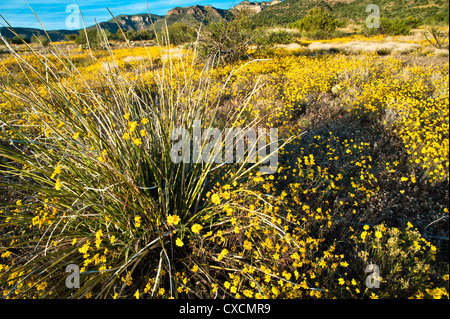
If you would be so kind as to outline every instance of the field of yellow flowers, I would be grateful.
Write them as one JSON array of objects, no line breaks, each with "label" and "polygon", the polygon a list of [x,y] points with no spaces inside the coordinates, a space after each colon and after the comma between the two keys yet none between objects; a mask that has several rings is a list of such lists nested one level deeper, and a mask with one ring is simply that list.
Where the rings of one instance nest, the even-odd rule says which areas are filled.
[{"label": "field of yellow flowers", "polygon": [[[64,50],[56,45],[41,51],[3,55],[0,66],[0,205],[0,296],[7,298],[438,298],[448,298],[449,100],[449,64],[445,59],[360,53],[354,54],[276,49],[269,54],[225,66],[198,58],[195,51],[166,47],[109,48],[102,51]],[[206,164],[175,164],[170,161],[170,130],[180,126],[190,127],[194,119],[202,119],[205,127],[253,127],[278,128],[279,144],[277,173],[262,175],[249,163],[220,165]],[[67,286],[67,265],[74,265],[80,269],[79,287],[71,288]]]}]

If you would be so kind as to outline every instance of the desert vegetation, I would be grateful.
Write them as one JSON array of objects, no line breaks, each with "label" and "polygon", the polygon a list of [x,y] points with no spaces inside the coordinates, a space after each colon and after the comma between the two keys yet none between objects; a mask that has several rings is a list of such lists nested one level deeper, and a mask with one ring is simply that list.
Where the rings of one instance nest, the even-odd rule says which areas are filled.
[{"label": "desert vegetation", "polygon": [[[110,33],[100,28],[82,31],[69,42],[58,43],[37,36],[29,41],[5,41],[0,67],[0,295],[5,298],[323,298],[448,298],[449,265],[448,260],[449,158],[448,27],[437,25],[411,33],[419,25],[410,20],[382,20],[387,32],[368,33],[362,26],[353,35],[344,32],[345,24],[324,9],[312,9],[300,20],[279,28],[259,27],[245,16],[200,27],[177,23],[159,31]],[[173,131],[183,127],[192,135],[199,119],[202,131],[215,128],[224,135],[227,128],[278,129],[277,166],[272,174],[261,174],[259,168],[267,164],[266,157],[231,163],[217,163],[205,139],[199,149],[208,155],[200,162],[173,162]],[[75,289],[67,288],[67,265],[79,266],[81,284]],[[379,268],[379,288],[373,288],[367,281],[369,264]]]}]

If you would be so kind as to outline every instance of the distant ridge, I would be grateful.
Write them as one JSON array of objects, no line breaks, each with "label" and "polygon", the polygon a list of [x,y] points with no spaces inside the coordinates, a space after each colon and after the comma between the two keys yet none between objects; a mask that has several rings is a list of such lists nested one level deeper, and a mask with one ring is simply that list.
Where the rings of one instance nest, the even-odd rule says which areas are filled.
[{"label": "distant ridge", "polygon": [[419,19],[426,23],[433,23],[448,24],[449,18],[449,0],[379,0],[375,1],[371,0],[284,0],[276,4],[266,7],[252,18],[259,25],[271,26],[278,25],[284,25],[301,19],[312,7],[321,7],[330,11],[334,18],[343,19],[355,22],[364,22],[368,15],[365,10],[368,5],[373,3],[379,6],[381,17],[392,19],[395,18],[404,18],[411,16]]},{"label": "distant ridge", "polygon": [[[19,28],[14,28],[15,32],[23,38],[31,39],[33,35],[39,36],[40,34],[45,36],[45,32],[41,29],[31,28],[25,28],[17,27]],[[52,41],[59,41],[64,40],[66,35],[74,34],[78,34],[79,30],[51,30],[47,32],[49,36]],[[2,36],[8,39],[15,37],[15,34],[5,27],[1,27],[0,30]]]},{"label": "distant ridge", "polygon": [[[112,33],[116,33],[119,29],[119,24],[121,29],[125,31],[135,30],[139,30],[144,29],[149,27],[153,24],[165,18],[165,16],[161,16],[153,14],[148,15],[150,14],[146,14],[126,15],[120,15],[105,22],[97,23],[100,27],[111,32]],[[95,26],[91,26],[90,28],[95,28]]]},{"label": "distant ridge", "polygon": [[[150,28],[153,23],[157,30],[161,30],[165,25],[164,19],[168,26],[176,22],[182,22],[188,24],[197,24],[201,23],[206,24],[213,22],[217,22],[221,20],[229,20],[232,16],[232,10],[227,10],[219,9],[209,5],[202,6],[197,5],[186,7],[177,7],[168,11],[167,15],[163,16],[148,13],[131,15],[120,15],[107,21],[97,23],[100,27],[115,34],[119,29],[119,25],[124,30],[133,30],[137,31],[143,29]],[[59,41],[64,40],[66,35],[73,34],[78,34],[80,30],[54,30],[47,31],[52,41]],[[14,29],[21,37],[25,37],[29,39],[34,35],[46,35],[42,29],[32,28],[23,28],[19,27]],[[1,27],[0,31],[3,36],[10,39],[16,35],[5,27]],[[88,27],[88,29],[97,27],[96,25]]]}]

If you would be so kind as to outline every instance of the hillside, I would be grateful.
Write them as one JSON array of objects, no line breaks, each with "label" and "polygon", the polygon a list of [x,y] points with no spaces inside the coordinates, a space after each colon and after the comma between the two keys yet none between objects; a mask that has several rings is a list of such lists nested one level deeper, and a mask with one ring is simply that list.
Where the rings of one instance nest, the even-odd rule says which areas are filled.
[{"label": "hillside", "polygon": [[176,22],[181,22],[190,25],[195,25],[200,23],[207,24],[225,19],[229,19],[232,13],[227,10],[218,9],[208,5],[205,6],[195,5],[194,6],[184,7],[176,7],[168,11],[165,16],[143,14],[133,15],[121,15],[106,22],[99,23],[101,27],[113,33],[117,32],[119,28],[117,22],[123,30],[133,30],[137,31],[143,29],[147,29],[152,28],[152,23],[157,31],[158,31],[164,28],[167,22],[168,26]]},{"label": "hillside", "polygon": [[[417,18],[426,24],[435,23],[441,24],[442,23],[448,24],[449,18],[449,0],[434,0],[430,1],[426,0],[379,0],[375,2],[380,7],[381,16],[387,18],[403,18],[410,16]],[[333,4],[332,8],[337,18],[359,21],[364,21],[368,14],[364,11],[368,4],[374,3],[374,1],[368,0],[355,0],[347,4],[341,2]]]},{"label": "hillside", "polygon": [[[101,27],[115,34],[119,28],[117,24],[124,30],[139,30],[149,28],[154,24],[157,31],[176,22],[182,22],[192,26],[201,23],[206,24],[232,18],[234,10],[246,9],[253,13],[252,20],[261,26],[271,26],[284,25],[301,19],[312,7],[321,7],[332,12],[333,16],[340,19],[359,23],[363,22],[368,15],[365,11],[366,6],[374,2],[373,0],[276,0],[257,2],[251,2],[246,0],[239,3],[230,10],[219,9],[209,5],[197,5],[186,7],[176,7],[168,11],[166,16],[152,14],[120,15],[113,19],[98,23]],[[403,18],[409,16],[417,17],[425,24],[435,23],[448,25],[449,17],[449,0],[379,0],[375,2],[380,6],[381,17],[390,18]],[[79,30],[53,30],[47,32],[53,41],[63,40],[67,34],[78,34]],[[16,32],[23,37],[30,39],[33,34],[39,35],[45,34],[42,30],[30,28],[15,28]],[[7,38],[11,38],[15,35],[7,29],[2,27],[0,31]],[[95,28],[94,25],[88,28]]]},{"label": "hillside", "polygon": [[[45,37],[45,33],[42,29],[28,28],[22,28],[14,28],[15,32],[21,36],[19,37],[30,39],[34,35],[38,36],[43,34]],[[47,32],[49,36],[52,41],[59,41],[64,40],[66,35],[73,34],[78,34],[78,30],[52,30]],[[15,34],[5,27],[0,27],[0,31],[3,36],[8,39],[15,37]]]},{"label": "hillside", "polygon": [[285,0],[272,6],[267,7],[253,17],[253,21],[260,25],[275,25],[286,24],[297,21],[303,17],[311,8],[320,6],[325,9],[332,10],[331,4],[325,1],[309,0]]},{"label": "hillside", "polygon": [[213,22],[217,22],[224,19],[228,19],[231,17],[231,13],[227,10],[218,9],[209,5],[204,6],[196,5],[195,6],[185,7],[178,7],[174,8],[167,13],[166,18],[168,24],[172,24],[174,22],[179,22],[192,23],[201,22],[207,24]]}]

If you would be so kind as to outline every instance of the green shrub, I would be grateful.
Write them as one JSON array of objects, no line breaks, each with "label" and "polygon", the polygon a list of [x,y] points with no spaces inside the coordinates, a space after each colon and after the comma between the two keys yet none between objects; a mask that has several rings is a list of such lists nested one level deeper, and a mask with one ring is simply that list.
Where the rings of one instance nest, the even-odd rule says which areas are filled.
[{"label": "green shrub", "polygon": [[92,49],[100,48],[101,44],[101,39],[98,30],[94,29],[87,29],[85,30],[80,30],[79,33],[78,37],[76,39],[76,44],[80,45],[85,48],[91,47]]},{"label": "green shrub", "polygon": [[137,31],[132,30],[126,31],[124,32],[125,36],[125,38],[121,31],[119,30],[116,35],[116,38],[123,41],[126,38],[129,41],[140,41],[151,40],[155,39],[155,35],[154,31],[146,29],[142,29]]},{"label": "green shrub", "polygon": [[291,28],[298,29],[305,37],[313,39],[322,39],[340,36],[340,34],[336,33],[336,29],[345,25],[344,22],[333,18],[330,13],[326,11],[320,7],[314,8],[308,11],[304,18],[288,25]]},{"label": "green shrub", "polygon": [[77,34],[69,34],[65,36],[65,38],[67,41],[76,42],[77,42],[78,36]]},{"label": "green shrub", "polygon": [[381,25],[386,29],[386,34],[391,35],[408,35],[410,31],[410,27],[406,24],[406,20],[398,19],[394,19],[396,20],[387,20],[385,26]]},{"label": "green shrub", "polygon": [[24,42],[26,43],[30,43],[30,40],[25,36],[20,35],[18,36],[13,37],[10,41],[11,44],[23,44]]},{"label": "green shrub", "polygon": [[338,20],[333,18],[328,12],[323,9],[319,7],[320,8],[314,8],[308,11],[304,18],[294,23],[293,26],[297,26],[300,31],[313,32],[320,30],[326,32],[332,32],[338,27],[342,26],[342,23]]},{"label": "green shrub", "polygon": [[[196,39],[197,33],[195,29],[182,22],[175,22],[167,28],[169,36],[169,42],[174,45],[178,45],[194,41]],[[168,34],[165,32],[161,32],[159,35]]]},{"label": "green shrub", "polygon": [[79,31],[79,35],[75,39],[75,43],[81,46],[86,49],[88,48],[95,49],[101,49],[105,48],[107,41],[111,40],[115,40],[117,39],[116,35],[112,33],[108,30],[90,28],[92,29],[84,29]]},{"label": "green shrub", "polygon": [[294,42],[294,37],[291,33],[284,30],[280,30],[278,31],[271,32],[267,34],[266,34],[264,38],[264,42],[270,45],[277,44],[288,44]]},{"label": "green shrub", "polygon": [[395,36],[398,35],[408,35],[410,31],[410,25],[415,25],[415,23],[411,18],[403,19],[388,19],[381,17],[380,20],[380,24],[379,28],[367,28],[365,24],[363,24],[363,33],[367,35],[374,35],[383,34]]},{"label": "green shrub", "polygon": [[391,50],[386,48],[380,48],[382,49],[377,49],[376,52],[378,55],[383,56],[391,54]]},{"label": "green shrub", "polygon": [[31,38],[31,42],[40,44],[45,47],[46,46],[49,44],[49,40],[46,36],[40,35],[39,36],[33,35]]},{"label": "green shrub", "polygon": [[415,28],[420,24],[420,20],[418,18],[411,16],[409,16],[405,18],[404,21],[407,26],[411,28]]}]

